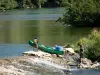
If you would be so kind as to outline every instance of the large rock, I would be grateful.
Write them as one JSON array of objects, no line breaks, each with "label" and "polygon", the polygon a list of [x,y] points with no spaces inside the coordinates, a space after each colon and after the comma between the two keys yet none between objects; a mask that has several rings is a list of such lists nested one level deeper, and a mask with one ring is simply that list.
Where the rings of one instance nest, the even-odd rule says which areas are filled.
[{"label": "large rock", "polygon": [[75,50],[74,52],[73,48],[63,48],[63,49],[65,53],[66,55],[66,53],[75,54]]},{"label": "large rock", "polygon": [[91,68],[100,68],[100,63],[96,61],[92,64]]},{"label": "large rock", "polygon": [[81,61],[80,67],[83,68],[91,68],[92,63],[93,65],[92,61],[86,58],[82,58]]}]

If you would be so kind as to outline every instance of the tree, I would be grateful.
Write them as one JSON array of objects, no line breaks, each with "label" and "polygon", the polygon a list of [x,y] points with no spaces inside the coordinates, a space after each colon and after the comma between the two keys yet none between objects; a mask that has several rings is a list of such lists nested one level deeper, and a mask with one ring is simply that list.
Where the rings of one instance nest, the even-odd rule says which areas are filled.
[{"label": "tree", "polygon": [[64,17],[62,17],[58,20],[60,21],[64,24],[69,24],[73,26],[100,26],[100,18],[99,20],[100,16],[100,1],[98,0],[67,0],[66,7],[66,11],[63,16]]},{"label": "tree", "polygon": [[16,7],[20,9],[23,8],[23,0],[15,0],[17,3],[18,7]]},{"label": "tree", "polygon": [[44,5],[46,7],[61,7],[62,3],[62,0],[47,0]]}]

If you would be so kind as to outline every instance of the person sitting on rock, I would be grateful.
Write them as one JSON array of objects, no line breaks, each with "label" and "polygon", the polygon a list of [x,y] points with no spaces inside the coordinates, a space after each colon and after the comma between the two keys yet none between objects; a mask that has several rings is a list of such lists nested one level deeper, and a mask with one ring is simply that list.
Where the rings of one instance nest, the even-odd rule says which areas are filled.
[{"label": "person sitting on rock", "polygon": [[[63,49],[63,47],[61,46],[55,45],[55,49],[59,51],[62,51]],[[60,55],[56,54],[57,57],[60,57],[58,56]]]}]

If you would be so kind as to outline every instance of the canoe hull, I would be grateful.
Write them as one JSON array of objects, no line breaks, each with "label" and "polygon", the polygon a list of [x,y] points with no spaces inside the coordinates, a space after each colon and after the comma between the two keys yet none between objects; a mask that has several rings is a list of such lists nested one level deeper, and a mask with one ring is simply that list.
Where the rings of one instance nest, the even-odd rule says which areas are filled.
[{"label": "canoe hull", "polygon": [[[64,55],[63,54],[65,53],[63,51],[59,51],[54,48],[50,46],[45,46],[41,44],[38,44],[38,48],[42,51],[52,54]],[[34,42],[31,40],[29,40],[29,45],[33,46]]]}]

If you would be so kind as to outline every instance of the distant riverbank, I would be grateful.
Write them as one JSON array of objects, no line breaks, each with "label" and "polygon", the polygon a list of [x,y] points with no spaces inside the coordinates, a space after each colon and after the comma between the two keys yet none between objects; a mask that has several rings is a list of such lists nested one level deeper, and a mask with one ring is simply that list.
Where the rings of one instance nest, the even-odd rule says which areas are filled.
[{"label": "distant riverbank", "polygon": [[66,6],[66,1],[60,0],[49,0],[51,1],[47,0],[11,0],[13,1],[9,0],[5,1],[7,0],[1,0],[0,3],[0,10],[3,11],[15,9],[25,9],[32,8],[30,9],[43,8],[49,8],[58,7],[62,7]]}]

